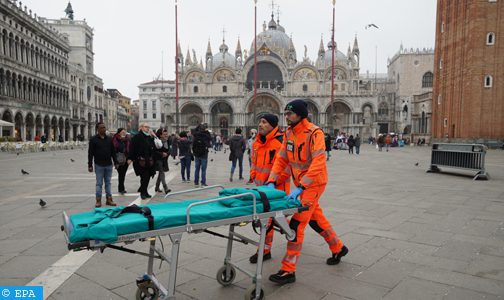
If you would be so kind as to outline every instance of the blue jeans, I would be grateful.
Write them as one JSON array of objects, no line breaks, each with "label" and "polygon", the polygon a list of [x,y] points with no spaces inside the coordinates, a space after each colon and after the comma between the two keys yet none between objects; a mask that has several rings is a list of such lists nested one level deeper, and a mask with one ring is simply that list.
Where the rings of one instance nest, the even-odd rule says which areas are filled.
[{"label": "blue jeans", "polygon": [[360,146],[355,146],[357,156],[358,155],[360,154]]},{"label": "blue jeans", "polygon": [[[231,172],[231,176],[233,175],[236,168],[236,164],[238,160],[239,172],[239,178],[242,178],[243,172],[243,154],[242,156],[236,157],[235,156],[232,160]],[[250,159],[250,156],[249,157]]]},{"label": "blue jeans", "polygon": [[110,197],[112,196],[111,189],[111,181],[113,166],[111,165],[107,166],[103,166],[95,165],[96,183],[96,197],[102,197],[102,185],[104,181],[105,185],[106,197]]},{"label": "blue jeans", "polygon": [[205,185],[206,183],[206,175],[207,163],[207,159],[206,159],[195,157],[195,179],[194,181],[195,185],[198,185],[199,183],[200,167],[201,169],[201,184]]},{"label": "blue jeans", "polygon": [[[189,155],[185,155],[181,160],[181,172],[182,180],[190,180],[190,176],[191,160],[191,156]],[[185,176],[186,175],[188,176]]]}]

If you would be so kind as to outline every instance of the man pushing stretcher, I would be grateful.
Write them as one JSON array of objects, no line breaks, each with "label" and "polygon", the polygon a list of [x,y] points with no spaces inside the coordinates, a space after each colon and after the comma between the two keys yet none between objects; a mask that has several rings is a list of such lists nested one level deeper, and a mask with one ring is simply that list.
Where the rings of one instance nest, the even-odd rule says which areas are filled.
[{"label": "man pushing stretcher", "polygon": [[285,115],[288,127],[281,147],[277,154],[267,183],[272,188],[281,181],[286,168],[290,168],[296,188],[288,195],[287,200],[295,200],[299,197],[303,206],[310,206],[309,210],[294,214],[289,223],[289,227],[296,232],[296,238],[292,241],[288,241],[286,254],[283,259],[281,268],[278,273],[269,276],[270,281],[280,284],[292,283],[296,280],[295,276],[296,264],[301,251],[306,226],[308,225],[323,237],[328,244],[332,255],[325,262],[330,265],[338,264],[343,256],[348,253],[348,249],[339,238],[329,222],[324,215],[319,203],[320,198],[325,189],[328,179],[326,164],[324,134],[321,129],[307,120],[308,115],[307,104],[304,100],[293,100],[285,108]]}]

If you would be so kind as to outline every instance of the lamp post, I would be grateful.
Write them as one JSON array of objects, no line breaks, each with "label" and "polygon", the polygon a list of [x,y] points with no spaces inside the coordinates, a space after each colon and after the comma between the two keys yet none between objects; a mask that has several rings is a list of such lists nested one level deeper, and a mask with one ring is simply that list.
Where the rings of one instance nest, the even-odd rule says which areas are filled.
[{"label": "lamp post", "polygon": [[176,66],[175,70],[176,74],[175,79],[176,88],[175,86],[176,92],[176,132],[179,133],[180,126],[179,113],[179,78],[178,61],[179,57],[178,48],[178,11],[177,13],[178,7],[178,0],[175,0],[175,35],[176,43],[175,42],[176,53],[175,62]]},{"label": "lamp post", "polygon": [[333,109],[334,95],[334,66],[335,44],[334,40],[335,26],[335,8],[336,0],[332,0],[333,9],[332,10],[332,23],[331,44],[331,52],[332,50],[331,59],[332,60],[331,67],[331,86],[330,107],[330,114],[329,119],[331,131],[331,134],[334,134],[333,112],[334,108]]}]

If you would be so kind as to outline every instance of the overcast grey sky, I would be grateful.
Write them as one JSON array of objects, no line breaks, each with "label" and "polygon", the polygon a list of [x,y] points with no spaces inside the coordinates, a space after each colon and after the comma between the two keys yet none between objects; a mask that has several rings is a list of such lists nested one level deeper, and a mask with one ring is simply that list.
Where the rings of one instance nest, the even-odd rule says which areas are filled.
[{"label": "overcast grey sky", "polygon": [[[95,73],[103,79],[106,88],[115,88],[135,100],[138,96],[138,85],[151,80],[161,73],[161,53],[164,53],[164,79],[174,79],[175,34],[174,19],[174,0],[71,0],[76,20],[85,19],[94,30]],[[361,56],[361,73],[375,72],[375,45],[378,53],[378,73],[386,73],[387,57],[391,57],[398,51],[401,41],[406,48],[434,48],[436,0],[336,0],[335,40],[339,50],[345,54],[349,45],[357,34]],[[184,56],[188,48],[195,49],[198,59],[205,56],[207,43],[210,38],[213,53],[217,52],[222,40],[222,32],[224,27],[226,42],[233,55],[238,37],[240,37],[242,48],[249,50],[253,39],[254,0],[179,0],[179,38]],[[330,40],[330,31],[332,20],[332,0],[274,0],[280,11],[280,22],[288,35],[292,35],[299,61],[304,56],[304,45],[308,46],[308,56],[315,61],[322,34],[325,46]],[[68,0],[24,0],[23,3],[36,14],[51,19],[63,17]],[[271,0],[258,0],[258,32],[262,31],[262,22],[270,20]],[[368,23],[375,23],[379,28],[364,29]]]}]

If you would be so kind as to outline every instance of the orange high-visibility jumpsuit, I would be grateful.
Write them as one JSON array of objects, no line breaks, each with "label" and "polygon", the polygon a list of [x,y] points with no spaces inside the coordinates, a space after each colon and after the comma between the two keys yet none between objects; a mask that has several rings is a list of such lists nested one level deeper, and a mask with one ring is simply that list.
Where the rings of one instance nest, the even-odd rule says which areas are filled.
[{"label": "orange high-visibility jumpsuit", "polygon": [[296,239],[287,243],[287,252],[282,261],[281,271],[294,272],[296,268],[296,263],[301,251],[306,226],[308,225],[323,237],[328,244],[331,252],[334,254],[341,251],[343,244],[324,215],[318,201],[324,190],[328,180],[326,164],[324,132],[305,118],[293,127],[288,127],[284,141],[273,166],[268,182],[276,182],[287,165],[290,167],[295,185],[304,189],[300,196],[300,200],[303,205],[308,205],[310,209],[301,213],[297,213],[293,215],[289,223],[290,228],[296,231]]},{"label": "orange high-visibility jumpsuit", "polygon": [[[269,177],[272,167],[280,149],[284,138],[284,134],[277,126],[267,135],[264,143],[262,142],[259,133],[257,136],[252,146],[251,157],[251,164],[250,177],[258,187],[265,184]],[[290,168],[286,167],[276,184],[275,188],[284,191],[288,194],[290,185]],[[265,245],[265,253],[270,252],[273,240],[274,230],[271,230],[271,218],[268,225],[269,230],[266,236]]]}]

